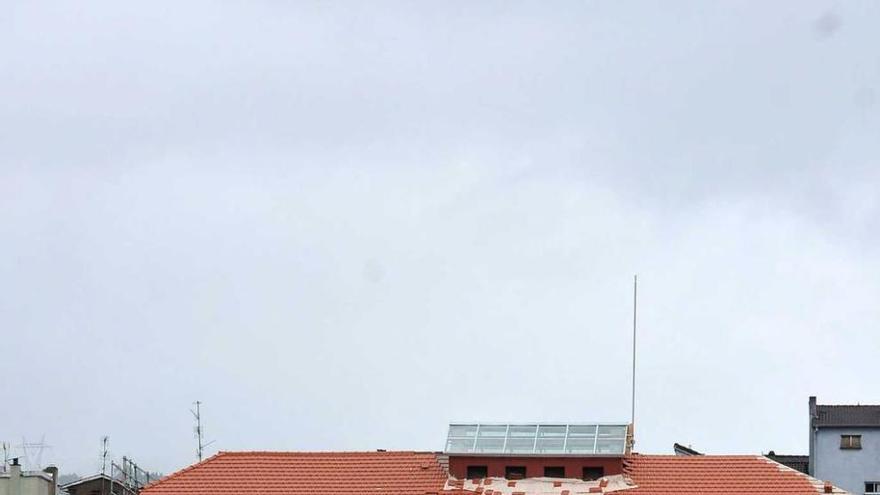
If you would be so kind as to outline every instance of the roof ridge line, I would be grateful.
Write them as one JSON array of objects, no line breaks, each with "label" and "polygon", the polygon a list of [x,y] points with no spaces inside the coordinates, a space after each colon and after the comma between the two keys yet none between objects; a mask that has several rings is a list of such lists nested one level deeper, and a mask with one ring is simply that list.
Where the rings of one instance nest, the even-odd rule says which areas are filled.
[{"label": "roof ridge line", "polygon": [[817,407],[880,407],[880,404],[817,404]]},{"label": "roof ridge line", "polygon": [[325,455],[329,454],[338,455],[383,454],[417,454],[434,455],[443,454],[443,451],[438,451],[398,450],[323,450],[305,451],[283,450],[237,450],[233,451],[221,451],[217,454],[232,455],[250,455],[255,454],[278,455]]}]

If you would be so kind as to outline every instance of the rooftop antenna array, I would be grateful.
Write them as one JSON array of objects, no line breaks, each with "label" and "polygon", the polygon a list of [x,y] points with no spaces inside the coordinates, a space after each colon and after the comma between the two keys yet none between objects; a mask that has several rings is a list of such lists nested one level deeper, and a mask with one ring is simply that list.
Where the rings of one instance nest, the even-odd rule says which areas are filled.
[{"label": "rooftop antenna array", "polygon": [[197,441],[197,456],[200,463],[203,459],[204,449],[215,442],[213,441],[204,443],[204,432],[201,423],[200,406],[202,401],[194,401],[195,410],[191,410],[196,423],[194,430]]},{"label": "rooftop antenna array", "polygon": [[111,472],[110,476],[111,482],[111,493],[116,494],[113,487],[117,484],[124,488],[122,494],[137,494],[145,485],[150,483],[154,479],[150,472],[143,469],[139,466],[130,458],[124,456],[120,465],[111,460]]}]

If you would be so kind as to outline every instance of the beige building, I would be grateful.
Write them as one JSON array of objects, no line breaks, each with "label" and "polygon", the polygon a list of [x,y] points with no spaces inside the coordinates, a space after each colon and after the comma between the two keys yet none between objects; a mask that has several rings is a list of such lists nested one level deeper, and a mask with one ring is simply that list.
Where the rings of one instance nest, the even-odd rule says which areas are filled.
[{"label": "beige building", "polygon": [[6,472],[0,472],[0,495],[55,495],[57,482],[57,468],[53,467],[48,467],[44,471],[28,472],[22,471],[17,459],[14,459],[12,465],[7,467]]}]

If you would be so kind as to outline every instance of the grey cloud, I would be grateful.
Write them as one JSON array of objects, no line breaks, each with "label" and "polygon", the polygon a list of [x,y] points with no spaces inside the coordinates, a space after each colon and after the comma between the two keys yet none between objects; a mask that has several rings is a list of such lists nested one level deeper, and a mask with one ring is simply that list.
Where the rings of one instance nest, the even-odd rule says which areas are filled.
[{"label": "grey cloud", "polygon": [[208,433],[219,449],[439,449],[449,420],[619,420],[628,417],[630,276],[639,271],[643,286],[638,448],[663,453],[677,440],[710,452],[804,451],[803,402],[810,393],[834,400],[871,402],[871,361],[845,358],[855,349],[876,349],[877,253],[877,115],[862,88],[878,88],[876,5],[856,2],[834,7],[843,28],[819,42],[814,22],[830,9],[824,2],[767,5],[544,2],[347,3],[18,3],[13,3],[0,22],[0,219],[0,325],[4,339],[23,351],[4,354],[2,395],[16,406],[0,408],[0,436],[47,436],[53,461],[81,474],[98,469],[99,437],[110,434],[115,455],[131,455],[148,468],[168,472],[194,460],[188,404],[204,400]]}]

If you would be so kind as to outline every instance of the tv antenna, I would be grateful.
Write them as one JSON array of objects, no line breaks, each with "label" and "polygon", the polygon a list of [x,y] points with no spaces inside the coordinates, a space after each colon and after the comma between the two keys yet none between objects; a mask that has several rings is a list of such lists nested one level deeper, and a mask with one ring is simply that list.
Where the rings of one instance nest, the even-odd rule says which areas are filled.
[{"label": "tv antenna", "polygon": [[109,436],[102,436],[102,467],[101,474],[104,475],[106,474],[106,466],[108,455],[108,450]]},{"label": "tv antenna", "polygon": [[197,456],[200,463],[203,459],[203,453],[205,448],[214,443],[214,441],[204,443],[204,431],[201,422],[200,406],[202,402],[200,401],[194,401],[195,410],[190,410],[194,417],[196,424],[194,430],[197,441]]}]

